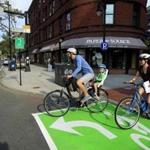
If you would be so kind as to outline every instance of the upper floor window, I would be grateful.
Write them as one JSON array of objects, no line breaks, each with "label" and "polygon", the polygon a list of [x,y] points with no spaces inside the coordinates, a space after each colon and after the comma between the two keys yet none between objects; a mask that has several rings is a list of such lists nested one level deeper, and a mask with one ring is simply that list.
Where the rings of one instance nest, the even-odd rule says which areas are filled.
[{"label": "upper floor window", "polygon": [[47,28],[47,38],[50,39],[52,38],[53,34],[53,26],[51,25],[50,24]]},{"label": "upper floor window", "polygon": [[66,16],[66,31],[71,30],[71,13],[67,13]]},{"label": "upper floor window", "polygon": [[59,19],[59,34],[62,34],[63,32],[63,19],[62,15]]},{"label": "upper floor window", "polygon": [[52,3],[52,14],[54,14],[55,10],[55,0],[53,0]]},{"label": "upper floor window", "polygon": [[50,16],[55,13],[55,0],[54,0],[50,2],[49,5],[49,14]]},{"label": "upper floor window", "polygon": [[105,24],[114,24],[114,4],[106,4],[106,17],[105,15],[106,19],[105,20]]},{"label": "upper floor window", "polygon": [[134,4],[133,7],[133,14],[132,19],[133,17],[132,22],[134,26],[139,26],[140,24],[140,5],[136,4]]}]

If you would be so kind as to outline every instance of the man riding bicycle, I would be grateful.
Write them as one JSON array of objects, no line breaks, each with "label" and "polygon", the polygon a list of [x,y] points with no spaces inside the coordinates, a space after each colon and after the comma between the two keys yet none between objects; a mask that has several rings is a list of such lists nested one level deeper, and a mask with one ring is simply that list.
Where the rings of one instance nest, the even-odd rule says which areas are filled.
[{"label": "man riding bicycle", "polygon": [[94,78],[94,72],[93,70],[87,62],[82,56],[78,55],[77,54],[77,50],[74,48],[70,48],[67,50],[67,54],[70,59],[74,61],[75,67],[76,67],[72,74],[67,76],[68,79],[74,77],[72,78],[77,78],[77,75],[80,73],[82,73],[82,76],[78,79],[77,80],[77,85],[80,91],[84,96],[82,100],[81,101],[81,105],[85,104],[83,103],[87,101],[92,97],[88,94],[86,87],[85,88],[86,83],[87,83]]},{"label": "man riding bicycle", "polygon": [[141,88],[140,86],[139,93],[141,95],[145,94],[144,93],[144,91],[147,95],[148,108],[147,111],[150,111],[150,65],[148,63],[150,59],[150,54],[144,53],[145,54],[141,54],[139,57],[139,67],[137,72],[135,76],[136,77],[132,77],[134,78],[128,82],[133,83],[140,77],[143,79],[143,85]]}]

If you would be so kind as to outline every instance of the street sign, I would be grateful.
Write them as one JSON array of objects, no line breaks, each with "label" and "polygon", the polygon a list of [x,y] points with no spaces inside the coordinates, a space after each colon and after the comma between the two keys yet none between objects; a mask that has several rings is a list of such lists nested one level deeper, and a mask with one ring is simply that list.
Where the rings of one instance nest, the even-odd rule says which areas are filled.
[{"label": "street sign", "polygon": [[20,33],[24,33],[24,30],[21,28],[13,28],[12,27],[11,32]]},{"label": "street sign", "polygon": [[104,42],[101,43],[101,49],[104,51],[108,49],[108,43],[104,41]]},{"label": "street sign", "polygon": [[17,33],[30,33],[30,25],[24,25],[23,28],[12,28],[11,31]]},{"label": "street sign", "polygon": [[15,49],[24,49],[25,42],[24,38],[18,37],[20,38],[16,37],[18,38],[15,38]]},{"label": "street sign", "polygon": [[24,34],[25,33],[30,33],[30,25],[23,25]]}]

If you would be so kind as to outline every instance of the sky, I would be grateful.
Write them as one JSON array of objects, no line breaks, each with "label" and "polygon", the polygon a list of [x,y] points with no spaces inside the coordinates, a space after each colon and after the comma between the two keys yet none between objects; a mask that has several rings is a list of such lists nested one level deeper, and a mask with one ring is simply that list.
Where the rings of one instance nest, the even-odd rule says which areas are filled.
[{"label": "sky", "polygon": [[[12,5],[12,8],[16,8],[22,11],[22,13],[23,13],[29,9],[27,8],[29,8],[32,1],[33,0],[23,0],[25,1],[19,0],[9,0]],[[20,19],[22,20],[18,20],[17,25],[16,29],[17,28],[22,28],[22,26],[25,22],[24,19]]]},{"label": "sky", "polygon": [[147,6],[150,6],[150,0],[147,1]]}]

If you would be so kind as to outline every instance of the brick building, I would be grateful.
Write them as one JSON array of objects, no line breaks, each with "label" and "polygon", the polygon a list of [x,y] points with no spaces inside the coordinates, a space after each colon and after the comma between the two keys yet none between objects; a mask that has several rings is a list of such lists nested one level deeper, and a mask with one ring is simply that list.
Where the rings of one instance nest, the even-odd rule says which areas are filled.
[{"label": "brick building", "polygon": [[150,6],[148,7],[147,8],[147,36],[150,41]]},{"label": "brick building", "polygon": [[79,54],[83,55],[90,64],[94,67],[96,67],[96,64],[102,62],[106,64],[111,70],[121,70],[122,73],[127,73],[131,70],[137,68],[137,58],[139,54],[147,48],[143,41],[145,36],[146,22],[146,4],[147,0],[107,0],[106,4],[105,27],[105,37],[109,47],[107,50],[102,50],[100,44],[102,42],[104,33],[103,18],[103,13],[101,16],[97,16],[96,12],[97,8],[97,0],[33,0],[33,1],[28,11],[29,13],[29,20],[31,27],[31,32],[29,36],[28,43],[28,48],[31,56],[35,63],[45,64],[49,56],[51,59],[55,59],[55,62],[59,62],[61,53],[61,61],[66,63],[66,57],[65,53],[67,48],[72,47],[77,47]]}]

